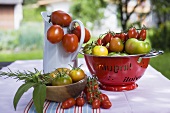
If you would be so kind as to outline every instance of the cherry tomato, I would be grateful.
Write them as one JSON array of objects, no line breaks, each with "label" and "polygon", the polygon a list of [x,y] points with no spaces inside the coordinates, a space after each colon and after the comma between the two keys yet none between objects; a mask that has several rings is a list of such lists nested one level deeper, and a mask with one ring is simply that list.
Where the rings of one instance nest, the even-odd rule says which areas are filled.
[{"label": "cherry tomato", "polygon": [[89,104],[91,104],[94,99],[94,93],[90,92],[87,92],[86,94],[86,98]]},{"label": "cherry tomato", "polygon": [[55,44],[61,41],[64,35],[64,32],[61,26],[57,25],[52,25],[47,31],[47,40],[53,44]]},{"label": "cherry tomato", "polygon": [[74,98],[70,98],[66,100],[62,103],[62,108],[65,109],[67,109],[73,107],[76,103],[76,102]]},{"label": "cherry tomato", "polygon": [[92,50],[92,54],[98,56],[107,56],[108,54],[108,49],[104,46],[95,46]]},{"label": "cherry tomato", "polygon": [[85,103],[85,99],[83,97],[80,97],[76,98],[76,105],[79,106],[83,106]]},{"label": "cherry tomato", "polygon": [[137,38],[139,33],[137,32],[135,27],[133,27],[129,29],[128,32],[128,37],[131,38]]},{"label": "cherry tomato", "polygon": [[139,34],[138,39],[144,41],[146,38],[146,29],[142,29]]},{"label": "cherry tomato", "polygon": [[102,42],[104,46],[108,44],[111,40],[112,37],[113,39],[113,36],[110,32],[106,34],[102,40]]},{"label": "cherry tomato", "polygon": [[124,45],[121,39],[117,37],[116,38],[112,38],[109,45],[109,50],[113,52],[122,52],[124,48]]},{"label": "cherry tomato", "polygon": [[126,39],[126,34],[122,32],[121,34],[120,32],[120,39],[124,42]]},{"label": "cherry tomato", "polygon": [[[80,42],[81,34],[81,30],[80,26],[78,26],[74,29],[73,29],[72,33],[76,35],[78,38]],[[88,42],[90,39],[91,35],[88,29],[86,27],[85,29],[85,34],[84,43]]]},{"label": "cherry tomato", "polygon": [[101,99],[95,98],[92,102],[92,108],[95,109],[100,108],[101,103],[100,100]]},{"label": "cherry tomato", "polygon": [[102,39],[100,38],[98,38],[96,42],[96,45],[102,45],[103,43],[102,44]]},{"label": "cherry tomato", "polygon": [[99,97],[101,100],[102,101],[109,100],[108,96],[105,94],[101,93],[99,96]]},{"label": "cherry tomato", "polygon": [[66,34],[63,36],[62,43],[62,44],[66,52],[71,52],[71,53],[75,51],[78,47],[78,37],[74,34]]},{"label": "cherry tomato", "polygon": [[50,18],[53,25],[57,25],[56,24],[64,27],[69,26],[70,22],[71,24],[72,19],[70,15],[63,11],[59,10],[52,12],[51,17],[52,18]]},{"label": "cherry tomato", "polygon": [[112,105],[112,104],[109,100],[105,100],[101,102],[101,107],[105,109],[109,109]]},{"label": "cherry tomato", "polygon": [[65,85],[72,84],[72,80],[70,76],[66,74],[60,73],[62,74],[57,76],[56,74],[56,76],[52,81],[52,86],[58,86]]},{"label": "cherry tomato", "polygon": [[75,68],[71,70],[69,74],[70,77],[72,78],[73,82],[77,82],[81,80],[86,76],[83,70],[79,68]]},{"label": "cherry tomato", "polygon": [[112,37],[114,38],[119,37],[120,39],[120,35],[121,34],[117,33]]}]

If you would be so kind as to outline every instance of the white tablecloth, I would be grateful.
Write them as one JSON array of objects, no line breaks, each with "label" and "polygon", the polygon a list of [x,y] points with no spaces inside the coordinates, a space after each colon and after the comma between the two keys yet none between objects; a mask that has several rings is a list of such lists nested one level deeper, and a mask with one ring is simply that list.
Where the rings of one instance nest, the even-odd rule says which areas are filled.
[{"label": "white tablecloth", "polygon": [[[137,89],[129,91],[117,92],[113,92],[101,90],[102,92],[107,94],[109,97],[112,103],[112,107],[108,110],[109,109],[101,109],[101,113],[170,113],[170,81],[166,78],[159,72],[157,71],[149,65],[145,73],[142,77],[142,78],[137,81],[138,86],[139,85]],[[14,109],[13,106],[13,98],[18,88],[22,83],[21,81],[17,81],[17,83],[15,79],[10,78],[4,79],[4,77],[0,77],[0,113],[23,113],[24,110],[26,106],[32,97],[32,89],[31,89],[23,95],[18,104],[16,112]],[[16,61],[8,66],[3,68],[2,67],[2,71],[8,71],[8,68],[12,70],[12,71],[16,71],[20,70],[21,71],[25,70],[34,71],[34,68],[37,68],[38,70],[42,70],[42,60],[23,60],[19,61]],[[82,68],[85,70],[86,74],[90,76],[90,74],[85,64],[84,58],[83,60],[82,58],[78,60],[80,64],[78,65],[83,64]]]}]

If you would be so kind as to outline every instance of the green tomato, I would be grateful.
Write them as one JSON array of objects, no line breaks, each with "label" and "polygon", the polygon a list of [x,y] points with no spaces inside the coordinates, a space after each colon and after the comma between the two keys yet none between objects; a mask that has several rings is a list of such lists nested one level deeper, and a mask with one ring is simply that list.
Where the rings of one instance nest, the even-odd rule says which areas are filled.
[{"label": "green tomato", "polygon": [[110,56],[121,56],[120,53],[112,52],[111,52],[107,55]]},{"label": "green tomato", "polygon": [[151,51],[151,47],[150,43],[143,41],[138,41],[140,40],[133,38],[131,38],[127,40],[125,44],[125,49],[126,53],[131,54],[145,54],[150,52]]},{"label": "green tomato", "polygon": [[52,80],[52,86],[58,86],[65,85],[72,84],[72,79],[69,75],[65,74],[63,75],[59,76],[61,75],[59,75]]}]

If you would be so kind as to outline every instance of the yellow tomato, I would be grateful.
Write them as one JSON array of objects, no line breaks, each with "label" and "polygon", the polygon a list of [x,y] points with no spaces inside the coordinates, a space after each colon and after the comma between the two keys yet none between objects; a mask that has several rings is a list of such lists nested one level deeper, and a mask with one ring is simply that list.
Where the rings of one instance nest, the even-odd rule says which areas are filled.
[{"label": "yellow tomato", "polygon": [[98,56],[107,56],[108,54],[108,49],[104,46],[102,46],[98,45],[100,46],[95,46],[92,50],[92,54]]}]

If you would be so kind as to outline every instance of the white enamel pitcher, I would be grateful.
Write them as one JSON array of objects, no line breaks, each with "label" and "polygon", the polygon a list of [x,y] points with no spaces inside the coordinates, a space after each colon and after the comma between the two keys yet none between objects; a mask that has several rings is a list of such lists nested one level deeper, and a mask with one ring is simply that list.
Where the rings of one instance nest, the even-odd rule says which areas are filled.
[{"label": "white enamel pitcher", "polygon": [[69,64],[70,65],[72,65],[72,67],[77,67],[78,62],[77,57],[78,54],[81,48],[84,41],[85,35],[85,31],[83,23],[79,20],[73,20],[70,25],[69,27],[64,27],[63,30],[64,30],[64,34],[66,34],[68,29],[72,30],[75,23],[78,23],[81,29],[81,38],[79,44],[79,45],[76,51],[72,53],[69,53],[65,51],[62,45],[62,42],[60,42],[56,44],[51,44],[47,39],[47,31],[52,24],[51,21],[49,24],[49,22],[50,17],[48,16],[52,14],[49,12],[41,12],[42,17],[44,21],[44,45],[43,62],[43,72],[45,73],[49,73],[53,71],[57,68],[66,67],[66,68],[68,67],[70,68]]}]

